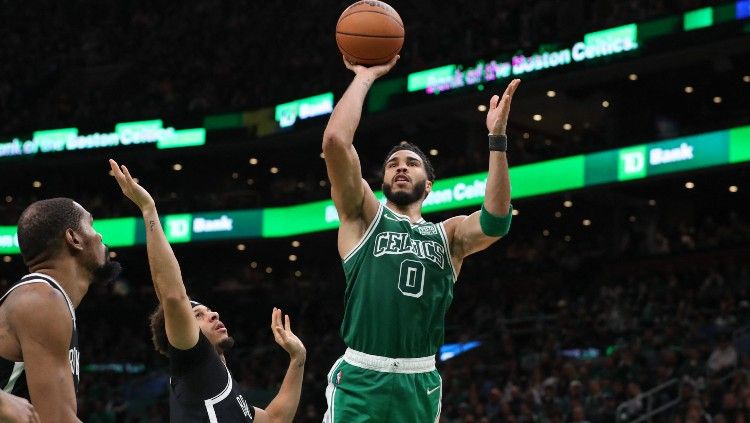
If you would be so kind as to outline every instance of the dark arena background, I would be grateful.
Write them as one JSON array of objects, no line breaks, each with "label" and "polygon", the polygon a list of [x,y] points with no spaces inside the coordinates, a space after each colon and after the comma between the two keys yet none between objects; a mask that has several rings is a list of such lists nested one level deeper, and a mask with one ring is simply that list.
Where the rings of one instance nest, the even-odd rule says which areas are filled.
[{"label": "dark arena background", "polygon": [[[748,422],[750,411],[750,1],[491,0],[434,2],[393,0],[407,30],[399,64],[371,88],[355,142],[366,178],[380,198],[384,154],[401,140],[415,143],[432,157],[438,180],[425,205],[426,219],[436,221],[479,209],[487,173],[485,106],[514,77],[524,80],[513,101],[508,128],[514,215],[511,233],[491,248],[465,261],[447,317],[445,342],[437,361],[444,381],[441,422]],[[108,157],[124,163],[154,195],[190,295],[217,310],[238,344],[226,359],[250,403],[263,407],[276,393],[289,360],[275,343],[268,322],[273,306],[282,308],[308,349],[307,364],[297,422],[322,422],[327,371],[345,348],[338,331],[343,312],[344,276],[336,248],[337,219],[321,154],[322,128],[353,75],[343,65],[333,37],[336,20],[348,1],[54,1],[2,2],[0,71],[0,284],[3,292],[26,272],[15,235],[19,215],[32,201],[59,196],[72,197],[94,214],[95,225],[125,272],[110,286],[93,286],[76,312],[82,353],[78,414],[83,422],[168,422],[167,360],[153,350],[147,320],[156,303],[146,258],[145,231],[137,209],[122,194],[109,172]]]}]

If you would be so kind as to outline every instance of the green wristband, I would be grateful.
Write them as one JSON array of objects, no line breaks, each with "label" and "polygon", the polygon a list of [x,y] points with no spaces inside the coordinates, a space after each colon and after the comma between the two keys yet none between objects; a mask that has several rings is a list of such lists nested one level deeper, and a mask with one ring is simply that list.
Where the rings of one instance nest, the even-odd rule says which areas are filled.
[{"label": "green wristband", "polygon": [[480,226],[484,234],[491,237],[498,237],[505,236],[509,231],[511,223],[513,207],[510,205],[507,215],[503,216],[496,216],[492,214],[485,209],[484,204],[482,204],[480,214]]}]

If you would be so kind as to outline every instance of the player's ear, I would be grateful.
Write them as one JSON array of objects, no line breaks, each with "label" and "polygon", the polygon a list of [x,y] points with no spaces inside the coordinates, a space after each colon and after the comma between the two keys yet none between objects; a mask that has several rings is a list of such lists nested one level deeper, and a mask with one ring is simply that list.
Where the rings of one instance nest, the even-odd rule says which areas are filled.
[{"label": "player's ear", "polygon": [[68,227],[65,232],[65,243],[67,247],[73,250],[82,251],[84,250],[83,239],[80,234],[73,229]]},{"label": "player's ear", "polygon": [[430,193],[432,189],[433,181],[427,180],[425,184],[425,197]]}]

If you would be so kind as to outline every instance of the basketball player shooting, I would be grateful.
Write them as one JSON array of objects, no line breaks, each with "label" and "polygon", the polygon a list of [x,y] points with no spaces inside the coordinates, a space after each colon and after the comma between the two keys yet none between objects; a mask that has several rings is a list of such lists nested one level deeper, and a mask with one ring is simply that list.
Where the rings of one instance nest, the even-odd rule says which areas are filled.
[{"label": "basketball player shooting", "polygon": [[271,326],[275,341],[290,355],[290,363],[279,392],[265,410],[249,406],[226,365],[224,355],[234,344],[218,313],[199,303],[188,298],[182,279],[179,265],[162,229],[154,201],[150,194],[133,179],[125,166],[120,167],[114,160],[110,160],[111,169],[123,193],[138,206],[142,213],[146,227],[147,251],[153,282],[159,305],[151,318],[151,328],[156,349],[170,359],[170,383],[169,387],[170,421],[184,423],[231,423],[235,422],[284,423],[292,422],[300,399],[306,353],[305,347],[291,329],[289,315],[282,321],[282,310],[273,308]]},{"label": "basketball player shooting", "polygon": [[348,348],[328,374],[326,422],[410,422],[433,422],[439,419],[442,385],[435,364],[435,356],[444,339],[444,318],[453,296],[453,287],[465,258],[488,247],[508,232],[511,220],[510,185],[506,153],[507,145],[506,128],[511,100],[521,80],[511,81],[501,98],[496,95],[491,98],[486,123],[489,134],[489,171],[482,209],[467,216],[457,216],[436,224],[422,219],[422,203],[431,191],[435,177],[431,163],[419,147],[407,143],[395,146],[384,159],[382,188],[387,201],[382,205],[362,176],[361,165],[353,141],[366,95],[375,80],[390,71],[398,59],[397,55],[388,64],[369,67],[351,64],[344,59],[345,66],[355,73],[355,77],[333,111],[324,134],[322,146],[331,186],[331,195],[339,216],[338,249],[346,277],[345,310],[340,332]]},{"label": "basketball player shooting", "polygon": [[[21,215],[18,224],[18,239],[22,258],[30,273],[22,278],[0,298],[0,384],[6,392],[30,399],[39,416],[25,421],[62,422],[78,422],[76,394],[79,380],[79,354],[77,325],[75,311],[92,283],[106,283],[116,278],[121,269],[120,264],[110,259],[107,247],[102,242],[102,237],[94,228],[91,214],[70,198],[54,198],[31,203]],[[10,396],[3,396],[3,400],[15,398]]]}]

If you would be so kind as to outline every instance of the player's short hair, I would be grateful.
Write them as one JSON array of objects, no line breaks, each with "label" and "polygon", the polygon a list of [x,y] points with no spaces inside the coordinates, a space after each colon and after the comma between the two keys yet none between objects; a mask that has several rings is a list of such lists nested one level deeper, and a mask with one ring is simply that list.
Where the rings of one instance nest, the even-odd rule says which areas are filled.
[{"label": "player's short hair", "polygon": [[428,158],[421,149],[417,146],[408,142],[404,142],[394,146],[385,157],[382,168],[385,172],[385,167],[388,160],[395,152],[402,150],[406,150],[411,151],[415,153],[419,156],[422,161],[426,171],[427,175],[427,179],[431,182],[435,180],[435,173],[434,168],[432,164]]},{"label": "player's short hair", "polygon": [[34,202],[23,211],[18,222],[18,241],[22,258],[26,264],[55,255],[62,245],[62,240],[67,229],[79,230],[84,213],[83,209],[76,204],[73,199],[59,197]]},{"label": "player's short hair", "polygon": [[166,332],[164,310],[161,304],[158,304],[156,308],[150,316],[150,328],[152,336],[152,341],[156,351],[166,356],[169,356],[169,343]]}]

